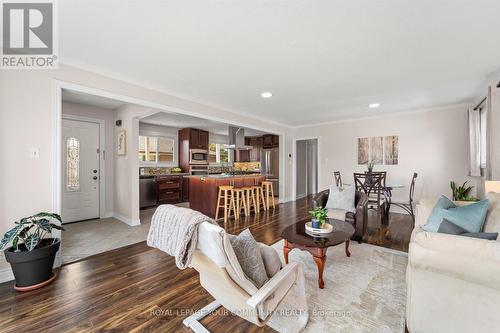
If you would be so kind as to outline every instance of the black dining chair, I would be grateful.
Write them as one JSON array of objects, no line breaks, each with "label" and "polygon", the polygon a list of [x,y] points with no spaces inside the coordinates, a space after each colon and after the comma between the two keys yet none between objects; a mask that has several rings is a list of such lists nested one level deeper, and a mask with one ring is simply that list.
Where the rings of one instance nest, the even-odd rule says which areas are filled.
[{"label": "black dining chair", "polygon": [[340,171],[334,171],[334,175],[335,183],[337,187],[342,187],[342,182],[341,175]]},{"label": "black dining chair", "polygon": [[404,210],[412,217],[413,223],[414,225],[415,223],[414,200],[414,194],[416,179],[419,175],[417,173],[413,173],[413,176],[411,181],[409,194],[409,198],[408,202],[392,202],[392,204],[403,209]]},{"label": "black dining chair", "polygon": [[381,223],[386,216],[386,209],[385,188],[385,184],[386,172],[373,172],[371,173],[354,173],[354,183],[357,191],[361,191],[365,193],[368,197],[368,209],[372,209],[376,211],[378,216],[379,216]]}]

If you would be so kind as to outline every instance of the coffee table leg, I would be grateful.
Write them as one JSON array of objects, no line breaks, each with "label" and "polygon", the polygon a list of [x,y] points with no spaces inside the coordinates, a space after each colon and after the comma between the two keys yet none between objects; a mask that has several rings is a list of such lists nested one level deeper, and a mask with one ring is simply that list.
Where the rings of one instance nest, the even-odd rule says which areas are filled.
[{"label": "coffee table leg", "polygon": [[347,257],[350,257],[351,253],[349,251],[349,246],[350,240],[346,240],[345,245],[345,252]]},{"label": "coffee table leg", "polygon": [[326,259],[326,256],[320,257],[313,256],[315,262],[316,262],[318,269],[318,284],[320,289],[324,289],[324,285],[323,276],[324,267]]},{"label": "coffee table leg", "polygon": [[291,249],[285,246],[284,246],[283,250],[284,254],[285,263],[288,264],[288,253],[289,253]]}]

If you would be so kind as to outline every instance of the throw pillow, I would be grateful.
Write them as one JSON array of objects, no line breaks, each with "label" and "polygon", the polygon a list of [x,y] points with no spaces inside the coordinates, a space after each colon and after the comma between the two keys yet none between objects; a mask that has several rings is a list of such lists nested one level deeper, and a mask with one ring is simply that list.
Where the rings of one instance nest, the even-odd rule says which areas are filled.
[{"label": "throw pillow", "polygon": [[481,232],[484,224],[489,203],[488,199],[484,199],[478,202],[463,206],[458,206],[450,200],[444,196],[442,196],[435,205],[426,223],[423,227],[424,230],[432,232],[437,232],[442,221],[446,219],[469,232],[474,233]]},{"label": "throw pillow", "polygon": [[237,236],[231,235],[229,239],[240,265],[245,274],[254,284],[258,288],[262,287],[268,280],[268,278],[258,243],[254,239],[249,229],[246,229]]},{"label": "throw pillow", "polygon": [[336,186],[332,186],[329,191],[328,202],[327,200],[326,208],[331,209],[339,209],[355,213],[355,186],[348,186],[341,188]]},{"label": "throw pillow", "polygon": [[264,244],[259,243],[260,251],[268,278],[272,278],[282,267],[282,263],[279,256],[277,251],[273,248]]},{"label": "throw pillow", "polygon": [[443,233],[475,238],[490,240],[496,240],[498,236],[497,232],[490,233],[486,232],[473,233],[469,233],[461,227],[453,223],[444,218],[438,230],[439,233]]}]

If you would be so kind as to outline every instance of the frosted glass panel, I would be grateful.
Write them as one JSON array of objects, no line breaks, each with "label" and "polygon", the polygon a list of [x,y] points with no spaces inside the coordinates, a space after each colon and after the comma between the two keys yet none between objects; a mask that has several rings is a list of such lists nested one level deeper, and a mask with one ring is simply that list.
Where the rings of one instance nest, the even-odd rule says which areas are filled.
[{"label": "frosted glass panel", "polygon": [[66,145],[66,187],[67,191],[80,191],[80,143],[78,139],[74,138],[68,138]]}]

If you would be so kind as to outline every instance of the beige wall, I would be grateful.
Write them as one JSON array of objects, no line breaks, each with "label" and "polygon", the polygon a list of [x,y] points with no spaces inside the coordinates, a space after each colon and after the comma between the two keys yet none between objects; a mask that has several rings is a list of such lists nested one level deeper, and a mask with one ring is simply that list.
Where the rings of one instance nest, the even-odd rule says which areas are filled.
[{"label": "beige wall", "polygon": [[[0,71],[0,152],[2,157],[0,161],[0,235],[11,227],[16,219],[41,211],[52,211],[56,208],[54,181],[53,177],[56,164],[53,136],[57,119],[53,118],[57,101],[55,97],[56,80],[105,91],[154,104],[155,108],[164,108],[192,115],[235,124],[271,132],[285,134],[283,145],[286,150],[283,155],[291,153],[291,134],[288,129],[277,124],[211,107],[172,96],[167,94],[71,67],[61,65],[58,70],[18,70]],[[288,160],[282,174],[285,197],[291,197],[291,164]],[[32,159],[29,154],[30,148],[39,148],[40,155],[39,159]],[[5,261],[0,258],[0,275],[6,266]],[[133,173],[138,175],[138,164]],[[118,199],[115,191],[115,206]]]},{"label": "beige wall", "polygon": [[409,182],[414,171],[419,174],[416,190],[417,199],[423,196],[438,196],[442,194],[450,195],[449,180],[462,181],[468,180],[468,153],[467,108],[463,106],[457,106],[429,111],[396,116],[328,124],[320,126],[306,127],[295,130],[295,139],[319,137],[319,190],[327,188],[334,182],[333,171],[339,170],[342,174],[343,182],[353,182],[351,173],[366,170],[365,166],[357,165],[357,137],[363,137],[399,135],[399,164],[394,166],[386,165],[376,166],[374,170],[388,170],[388,183],[407,185],[406,189],[394,191],[395,198],[407,198]]},{"label": "beige wall", "polygon": [[114,119],[113,110],[73,103],[65,102],[62,105],[62,110],[63,114],[73,115],[102,120],[104,121],[105,129],[105,175],[105,208],[104,212],[105,216],[112,216],[114,209],[114,156],[113,152],[114,142]]}]

